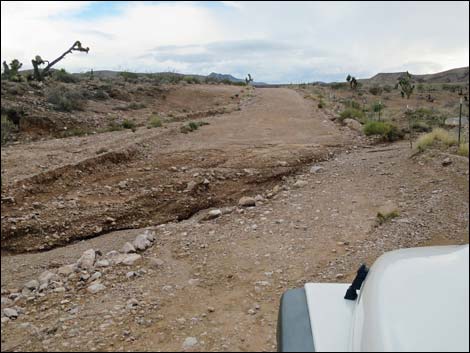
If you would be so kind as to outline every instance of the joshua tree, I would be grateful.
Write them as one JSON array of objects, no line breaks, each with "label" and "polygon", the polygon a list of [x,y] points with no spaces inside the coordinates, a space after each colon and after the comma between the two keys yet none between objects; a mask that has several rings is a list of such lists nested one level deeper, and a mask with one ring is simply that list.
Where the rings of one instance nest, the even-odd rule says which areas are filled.
[{"label": "joshua tree", "polygon": [[351,89],[356,89],[357,87],[357,83],[358,85],[356,78],[352,76],[349,73],[348,76],[347,75],[346,80],[349,84]]},{"label": "joshua tree", "polygon": [[[63,59],[66,55],[75,51],[79,51],[88,53],[89,48],[83,48],[80,41],[76,41],[69,49],[56,59],[51,62],[44,60],[38,55],[32,60],[32,64],[34,69],[34,78],[38,81],[42,81],[46,76],[50,74],[50,69],[56,64]],[[39,66],[47,63],[47,65],[44,69],[40,70]]]},{"label": "joshua tree", "polygon": [[22,62],[21,64],[17,59],[13,59],[9,65],[4,60],[3,65],[4,71],[2,76],[6,79],[13,81],[21,81],[21,75],[19,74],[19,70],[22,66]]},{"label": "joshua tree", "polygon": [[406,98],[409,99],[415,87],[412,83],[412,77],[409,73],[408,71],[398,79],[398,84],[401,90],[401,95],[403,99],[406,95]]},{"label": "joshua tree", "polygon": [[358,84],[358,83],[355,77],[352,77],[350,83],[352,89],[356,89]]},{"label": "joshua tree", "polygon": [[253,80],[252,76],[251,78],[251,73],[250,75],[249,73],[247,78],[245,78],[246,85],[249,85]]}]

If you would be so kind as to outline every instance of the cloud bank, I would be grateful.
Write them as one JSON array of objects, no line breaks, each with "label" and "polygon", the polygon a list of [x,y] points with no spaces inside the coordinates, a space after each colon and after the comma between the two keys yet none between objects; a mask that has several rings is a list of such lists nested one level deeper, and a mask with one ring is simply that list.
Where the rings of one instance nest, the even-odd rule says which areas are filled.
[{"label": "cloud bank", "polygon": [[67,2],[21,2],[9,1],[1,3],[1,59],[9,61],[17,57],[28,69],[32,57],[38,54],[47,59],[55,58],[76,40],[91,48],[89,55],[80,53],[68,56],[60,65],[70,71],[78,72],[93,69],[131,70],[141,72],[174,71],[198,74],[207,74],[214,71],[244,77],[249,71],[256,80],[272,83],[343,80],[347,72],[359,77],[368,77],[378,72],[409,70],[415,74],[430,73],[468,65],[469,51],[469,2],[241,2],[231,1],[209,2],[100,2],[87,1]]}]

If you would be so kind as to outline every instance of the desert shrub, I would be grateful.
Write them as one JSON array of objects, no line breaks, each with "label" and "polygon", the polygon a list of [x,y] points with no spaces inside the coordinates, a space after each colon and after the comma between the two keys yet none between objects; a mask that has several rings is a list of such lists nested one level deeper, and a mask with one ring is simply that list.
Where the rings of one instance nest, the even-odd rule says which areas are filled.
[{"label": "desert shrub", "polygon": [[440,128],[436,128],[431,132],[421,136],[417,141],[416,146],[419,151],[423,151],[437,143],[441,143],[445,145],[445,146],[449,146],[456,145],[457,141],[456,137],[446,130]]},{"label": "desert shrub", "polygon": [[133,131],[137,130],[136,129],[136,123],[134,121],[127,119],[125,119],[122,123],[122,128],[127,129],[131,129]]},{"label": "desert shrub", "polygon": [[369,88],[369,92],[373,95],[380,95],[382,92],[383,91],[381,87],[379,86],[373,86]]},{"label": "desert shrub", "polygon": [[180,129],[180,130],[182,133],[186,133],[191,132],[197,130],[200,126],[209,125],[209,123],[201,121],[199,122],[190,122],[186,125],[183,125]]},{"label": "desert shrub", "polygon": [[440,127],[444,126],[446,117],[438,111],[433,110],[425,108],[419,108],[415,110],[410,110],[406,112],[407,117],[410,122],[412,126],[417,122],[423,122],[428,125],[432,127]]},{"label": "desert shrub", "polygon": [[365,115],[363,111],[358,109],[352,108],[347,108],[341,112],[339,117],[338,120],[342,122],[343,121],[346,119],[354,119],[360,121],[362,121],[365,117]]},{"label": "desert shrub", "polygon": [[65,69],[62,69],[54,71],[52,77],[57,81],[59,81],[65,83],[75,83],[79,81],[78,77],[74,76],[75,75],[68,73]]},{"label": "desert shrub", "polygon": [[199,79],[197,77],[191,76],[184,76],[183,80],[189,84],[197,84],[201,83]]},{"label": "desert shrub", "polygon": [[460,144],[459,149],[458,147],[458,152],[457,152],[459,155],[469,157],[469,144],[468,142],[466,143]]},{"label": "desert shrub", "polygon": [[351,108],[359,110],[361,110],[361,104],[358,102],[354,100],[345,100],[347,101],[343,101],[343,103],[347,108]]},{"label": "desert shrub", "polygon": [[411,123],[411,129],[412,129],[419,132],[430,132],[432,129],[433,128],[426,123],[427,122],[421,121],[415,121]]},{"label": "desert shrub", "polygon": [[85,104],[85,100],[81,91],[68,88],[64,86],[58,86],[48,90],[46,93],[47,101],[53,105],[54,109],[61,111],[70,112],[74,110],[82,110]]},{"label": "desert shrub", "polygon": [[118,124],[117,122],[113,121],[111,122],[110,122],[108,126],[101,131],[106,132],[110,132],[119,131],[123,130],[123,128],[122,124]]},{"label": "desert shrub", "polygon": [[385,85],[384,87],[383,85],[383,90],[387,93],[388,93],[392,92],[393,88],[391,85]]},{"label": "desert shrub", "polygon": [[323,100],[321,99],[320,99],[317,106],[318,106],[319,110],[320,109],[324,108],[325,104]]},{"label": "desert shrub", "polygon": [[94,96],[93,97],[98,100],[105,100],[110,98],[107,92],[103,89],[102,88],[98,88],[94,94]]},{"label": "desert shrub", "polygon": [[376,135],[381,136],[384,140],[392,142],[403,138],[403,134],[396,126],[392,124],[387,122],[377,121],[369,121],[364,125],[363,130],[365,135],[368,136]]},{"label": "desert shrub", "polygon": [[14,127],[14,124],[7,117],[7,116],[2,115],[1,118],[1,145],[3,145],[10,139],[11,133]]},{"label": "desert shrub", "polygon": [[382,224],[394,218],[399,217],[400,213],[396,210],[395,210],[385,213],[378,212],[377,215],[377,220],[379,224]]},{"label": "desert shrub", "polygon": [[161,117],[156,116],[152,116],[149,121],[149,125],[147,126],[154,128],[160,127],[162,126],[162,122],[160,118]]}]

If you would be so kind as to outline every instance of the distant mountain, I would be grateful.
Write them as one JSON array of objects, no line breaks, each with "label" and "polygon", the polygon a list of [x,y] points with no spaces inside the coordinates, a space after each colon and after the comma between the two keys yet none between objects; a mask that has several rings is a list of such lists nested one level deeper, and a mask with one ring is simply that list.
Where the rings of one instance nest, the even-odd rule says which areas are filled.
[{"label": "distant mountain", "polygon": [[[415,82],[422,83],[469,83],[469,67],[463,67],[449,70],[442,72],[433,74],[415,75],[410,73]],[[358,80],[365,83],[378,84],[389,84],[394,85],[397,81],[399,77],[406,72],[397,72],[395,73],[379,73],[372,77],[368,79],[364,79]]]},{"label": "distant mountain", "polygon": [[[211,72],[207,77],[222,81],[229,80],[227,81],[236,82],[245,82],[245,79],[240,79],[233,76],[229,74],[223,74]],[[251,84],[256,85],[266,85],[268,84],[261,82],[257,82],[255,81]]]}]

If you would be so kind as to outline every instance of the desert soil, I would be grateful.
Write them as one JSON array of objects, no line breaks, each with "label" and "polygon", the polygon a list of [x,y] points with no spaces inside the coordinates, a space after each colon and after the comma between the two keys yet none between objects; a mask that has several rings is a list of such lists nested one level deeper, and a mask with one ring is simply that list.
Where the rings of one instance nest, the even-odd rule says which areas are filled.
[{"label": "desert soil", "polygon": [[[384,252],[404,247],[469,243],[468,159],[435,151],[417,155],[406,141],[387,145],[373,144],[355,132],[332,122],[326,112],[294,90],[284,89],[256,89],[251,98],[241,104],[239,110],[203,119],[211,124],[187,135],[179,132],[180,123],[169,124],[165,129],[139,129],[135,132],[119,132],[14,145],[2,150],[2,163],[5,167],[6,193],[2,197],[2,308],[14,308],[19,316],[15,319],[2,318],[2,351],[81,351],[85,350],[116,351],[275,351],[277,312],[281,293],[310,281],[350,282],[361,262],[370,264]],[[86,249],[100,250],[98,259],[106,259],[110,251],[118,250],[144,231],[144,227],[155,232],[156,239],[132,265],[109,265],[56,278],[44,292],[23,290],[24,284],[47,270],[54,272],[63,265],[74,264]],[[378,224],[377,211],[398,210],[399,216],[382,224]],[[90,275],[105,287],[95,294],[89,293]],[[257,199],[253,207],[238,206],[238,199],[244,195]],[[208,210],[221,209],[221,215],[207,221]]]}]

